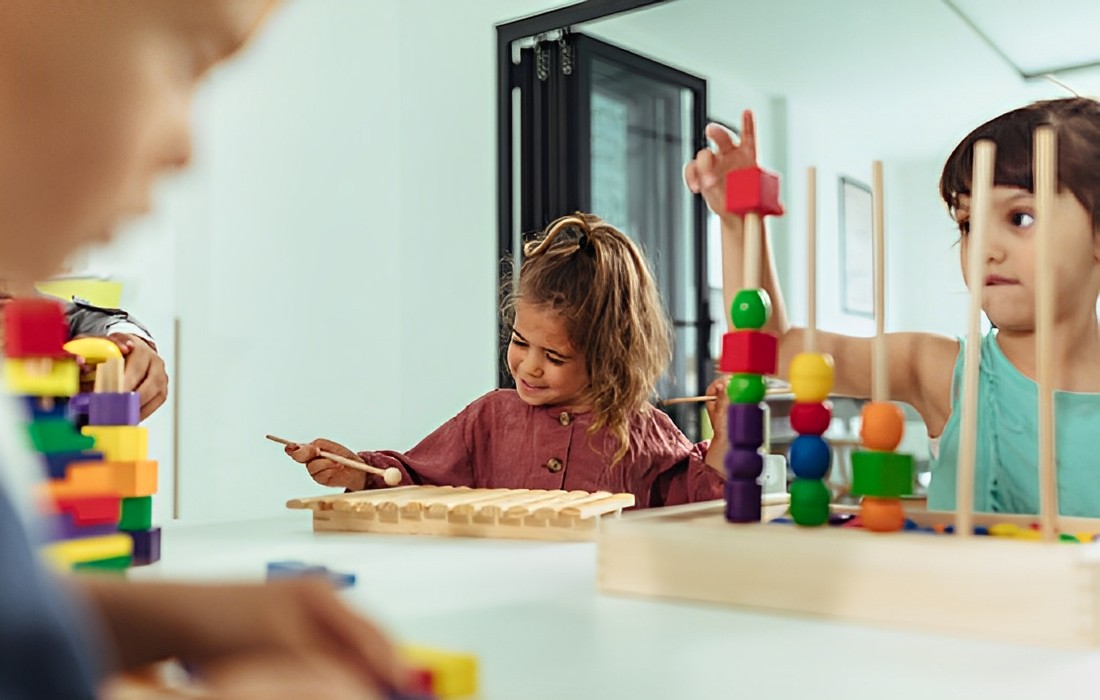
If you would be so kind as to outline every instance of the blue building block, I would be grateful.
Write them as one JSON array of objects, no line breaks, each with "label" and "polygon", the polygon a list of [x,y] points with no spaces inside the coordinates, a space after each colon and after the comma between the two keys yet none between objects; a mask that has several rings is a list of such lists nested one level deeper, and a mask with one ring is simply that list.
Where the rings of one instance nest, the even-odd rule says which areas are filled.
[{"label": "blue building block", "polygon": [[356,579],[355,574],[335,572],[322,565],[309,565],[303,562],[291,560],[293,561],[276,561],[267,563],[267,581],[306,576],[322,576],[326,578],[336,587],[342,589],[354,586]]}]

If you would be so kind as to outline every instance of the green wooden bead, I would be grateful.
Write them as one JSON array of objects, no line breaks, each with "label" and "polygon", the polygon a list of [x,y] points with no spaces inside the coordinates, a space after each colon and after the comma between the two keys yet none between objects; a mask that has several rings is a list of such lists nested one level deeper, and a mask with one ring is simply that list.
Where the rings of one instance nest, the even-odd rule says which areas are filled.
[{"label": "green wooden bead", "polygon": [[823,481],[815,479],[803,479],[797,478],[790,484],[790,503],[789,512],[792,519],[796,524],[804,526],[819,526],[825,524],[829,518],[830,491]]},{"label": "green wooden bead", "polygon": [[747,330],[754,330],[763,328],[771,314],[771,302],[767,292],[762,289],[742,289],[736,294],[731,306],[730,314],[733,325],[736,329]]},{"label": "green wooden bead", "polygon": [[756,404],[762,402],[766,393],[766,383],[764,375],[744,373],[735,373],[731,377],[727,386],[727,395],[731,403],[744,404]]},{"label": "green wooden bead", "polygon": [[895,498],[912,493],[913,479],[913,464],[911,455],[892,452],[872,451],[856,451],[851,454],[852,472],[851,494],[859,496],[866,496],[882,498]]}]

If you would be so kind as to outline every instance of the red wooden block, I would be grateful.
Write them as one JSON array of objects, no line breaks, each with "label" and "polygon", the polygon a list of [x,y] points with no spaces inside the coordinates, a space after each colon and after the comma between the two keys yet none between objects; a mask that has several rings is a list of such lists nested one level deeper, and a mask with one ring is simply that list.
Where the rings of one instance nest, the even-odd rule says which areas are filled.
[{"label": "red wooden block", "polygon": [[68,326],[62,306],[56,299],[17,299],[5,304],[3,311],[4,335],[4,354],[10,358],[21,358],[38,357],[57,358],[70,356],[62,347],[68,339]]},{"label": "red wooden block", "polygon": [[821,435],[829,428],[831,421],[831,410],[829,404],[823,403],[800,403],[796,402],[791,409],[789,417],[791,426],[799,435]]},{"label": "red wooden block", "polygon": [[111,522],[118,524],[121,513],[121,498],[116,495],[87,496],[57,499],[56,503],[57,511],[61,513],[71,513],[73,521],[78,525],[85,526],[104,524]]},{"label": "red wooden block", "polygon": [[723,338],[723,349],[720,361],[720,371],[724,373],[742,373],[766,375],[775,375],[777,370],[777,341],[775,335],[753,330],[727,332]]},{"label": "red wooden block", "polygon": [[779,174],[756,167],[751,167],[728,172],[726,182],[726,210],[737,215],[752,213],[762,215],[782,215],[784,210],[779,200]]}]

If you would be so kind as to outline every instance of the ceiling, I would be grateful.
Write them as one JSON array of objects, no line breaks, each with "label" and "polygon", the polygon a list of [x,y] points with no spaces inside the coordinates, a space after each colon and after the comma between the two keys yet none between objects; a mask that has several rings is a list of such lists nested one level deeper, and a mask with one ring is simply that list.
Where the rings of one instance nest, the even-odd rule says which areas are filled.
[{"label": "ceiling", "polygon": [[[713,83],[725,76],[770,95],[785,96],[793,104],[843,115],[854,133],[879,148],[885,157],[939,156],[971,128],[1002,111],[1035,99],[1068,96],[1067,89],[1042,78],[1026,79],[1021,75],[1079,62],[1100,61],[1100,41],[1090,36],[1100,24],[1100,0],[814,0],[677,0],[597,23],[581,30],[635,37],[630,48],[691,70],[696,66],[723,66],[723,71],[699,71]],[[1061,73],[1058,77],[1079,94],[1100,95],[1100,68]]]}]

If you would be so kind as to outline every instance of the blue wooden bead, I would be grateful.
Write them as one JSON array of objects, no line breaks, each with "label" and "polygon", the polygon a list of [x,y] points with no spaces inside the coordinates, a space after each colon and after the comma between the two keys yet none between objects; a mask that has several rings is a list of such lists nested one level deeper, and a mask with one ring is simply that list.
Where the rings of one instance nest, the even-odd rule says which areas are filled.
[{"label": "blue wooden bead", "polygon": [[791,444],[788,451],[788,457],[791,468],[797,477],[805,479],[823,479],[828,472],[831,460],[831,451],[826,441],[819,436],[813,435],[800,435]]}]

